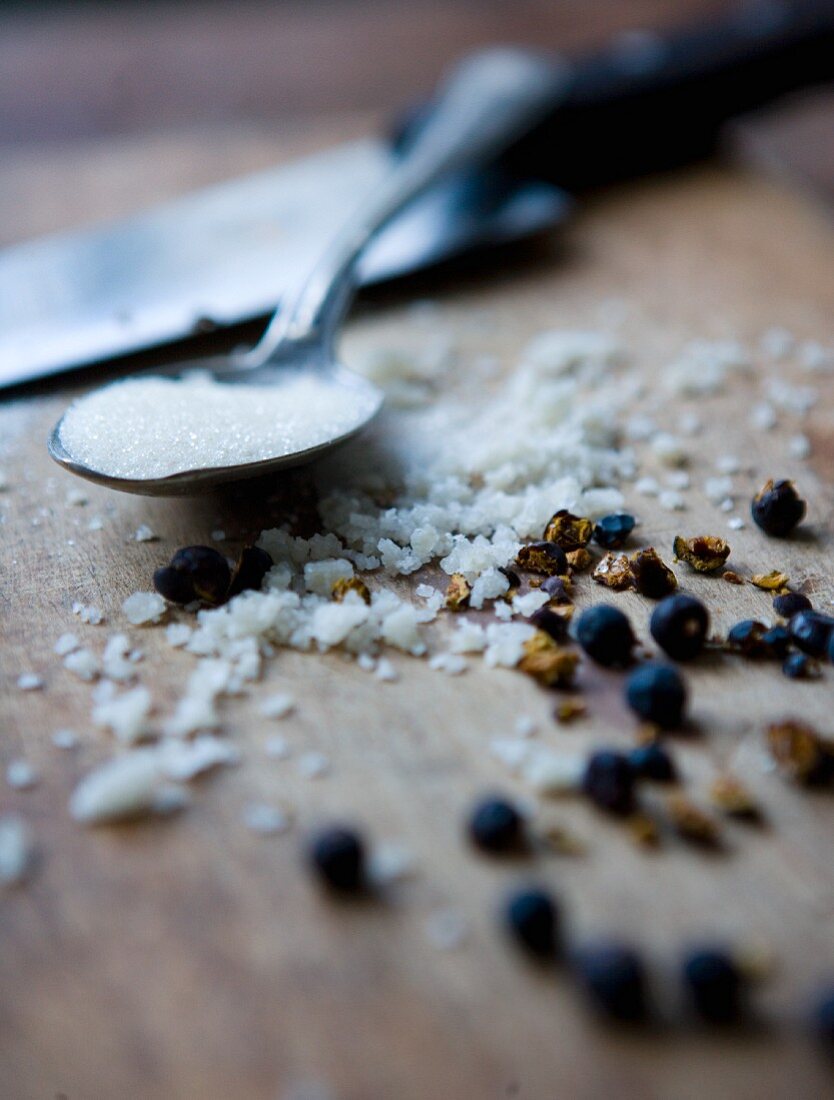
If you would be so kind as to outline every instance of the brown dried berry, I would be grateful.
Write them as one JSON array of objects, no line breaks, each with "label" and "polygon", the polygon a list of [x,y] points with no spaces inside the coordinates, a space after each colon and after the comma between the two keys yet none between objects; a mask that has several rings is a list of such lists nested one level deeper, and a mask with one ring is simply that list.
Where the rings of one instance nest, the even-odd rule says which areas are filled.
[{"label": "brown dried berry", "polygon": [[568,686],[572,683],[579,660],[578,654],[572,649],[559,645],[544,631],[538,630],[524,645],[524,655],[518,665],[519,670],[530,676],[545,687],[561,687]]},{"label": "brown dried berry", "polygon": [[673,549],[675,560],[683,560],[698,572],[714,572],[722,566],[730,554],[730,548],[727,542],[718,536],[704,535],[685,539],[679,535],[674,538]]},{"label": "brown dried berry", "polygon": [[593,532],[593,524],[591,520],[585,517],[578,517],[563,509],[555,514],[548,523],[543,536],[545,540],[556,543],[565,550],[572,550],[585,547],[589,541]]},{"label": "brown dried berry", "polygon": [[333,599],[337,602],[343,602],[348,593],[353,592],[357,594],[366,604],[370,605],[371,601],[371,594],[366,584],[359,578],[354,576],[350,578],[340,578],[334,584],[332,590]]},{"label": "brown dried berry", "polygon": [[566,574],[568,569],[568,563],[565,550],[555,542],[549,541],[541,541],[522,546],[517,555],[516,562],[519,568],[531,572],[548,576]]},{"label": "brown dried berry", "polygon": [[729,583],[736,585],[743,585],[745,582],[743,578],[737,573],[731,570],[725,570],[722,575],[722,579]]},{"label": "brown dried berry", "polygon": [[554,712],[554,716],[558,722],[565,724],[585,715],[586,711],[586,705],[583,700],[576,698],[569,698],[560,703],[556,708]]},{"label": "brown dried berry", "polygon": [[628,557],[624,554],[618,555],[607,552],[597,565],[592,573],[592,577],[595,582],[614,591],[621,591],[634,587],[634,578]]},{"label": "brown dried berry", "polygon": [[743,783],[735,777],[730,775],[721,775],[714,780],[710,788],[709,795],[711,801],[716,808],[729,816],[746,818],[750,819],[760,817],[760,809],[753,795]]},{"label": "brown dried berry", "polygon": [[465,577],[460,572],[452,575],[448,584],[445,596],[445,606],[454,613],[468,607],[471,594],[471,587]]},{"label": "brown dried berry", "polygon": [[784,592],[788,590],[789,579],[787,574],[780,571],[774,570],[765,574],[754,574],[751,578],[751,583],[761,589],[768,591]]},{"label": "brown dried berry", "polygon": [[260,547],[252,546],[243,549],[238,559],[233,572],[227,596],[228,600],[243,591],[252,590],[257,591],[261,589],[265,577],[274,564],[272,557]]},{"label": "brown dried berry", "polygon": [[766,733],[769,750],[774,759],[787,776],[800,783],[808,785],[827,780],[831,776],[832,766],[832,757],[830,748],[814,729],[798,721],[790,720],[769,725]]},{"label": "brown dried berry", "polygon": [[661,559],[653,546],[633,554],[630,559],[631,570],[634,578],[634,586],[640,594],[653,599],[659,599],[669,594],[677,588],[677,579],[674,573]]},{"label": "brown dried berry", "polygon": [[695,843],[709,847],[715,847],[719,843],[720,832],[717,822],[681,793],[676,793],[667,797],[666,806],[671,823],[680,836]]},{"label": "brown dried berry", "polygon": [[639,846],[644,847],[656,848],[660,842],[660,833],[656,821],[651,816],[644,812],[638,811],[629,816],[626,823],[629,832],[632,838]]}]

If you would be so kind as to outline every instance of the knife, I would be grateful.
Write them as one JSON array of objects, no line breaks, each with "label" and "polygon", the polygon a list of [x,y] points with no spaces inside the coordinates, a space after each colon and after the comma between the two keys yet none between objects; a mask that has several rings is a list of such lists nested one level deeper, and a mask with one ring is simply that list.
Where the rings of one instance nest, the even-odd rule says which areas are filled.
[{"label": "knife", "polygon": [[[115,225],[17,245],[0,253],[0,389],[258,317],[274,309],[292,272],[318,252],[368,192],[377,185],[431,111],[431,102],[409,113],[390,142],[365,140],[188,196]],[[715,22],[668,37],[645,32],[623,34],[601,52],[572,62],[568,90],[542,124],[519,140],[497,165],[448,179],[402,215],[365,255],[359,274],[363,285],[384,281],[495,243],[521,239],[556,225],[571,209],[567,194],[679,165],[711,152],[726,121],[795,88],[834,77],[834,0],[760,0],[734,7]]]}]

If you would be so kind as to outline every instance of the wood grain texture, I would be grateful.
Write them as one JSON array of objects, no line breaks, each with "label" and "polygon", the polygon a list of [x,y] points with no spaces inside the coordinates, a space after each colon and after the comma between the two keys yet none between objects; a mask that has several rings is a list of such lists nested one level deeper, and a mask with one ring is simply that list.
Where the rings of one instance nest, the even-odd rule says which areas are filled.
[{"label": "wood grain texture", "polygon": [[[197,785],[192,806],[177,820],[87,831],[71,822],[65,804],[77,777],[112,751],[106,735],[89,724],[89,689],[61,669],[51,647],[63,630],[76,630],[97,649],[122,622],[120,604],[173,549],[224,528],[230,553],[277,517],[257,492],[186,502],[143,501],[91,489],[87,508],[65,506],[70,480],[50,465],[42,441],[73,389],[67,388],[8,401],[0,409],[0,461],[12,487],[0,497],[2,645],[0,649],[0,759],[26,755],[42,776],[31,792],[0,790],[0,809],[23,813],[35,831],[42,856],[29,884],[0,898],[0,1094],[13,1100],[281,1098],[294,1081],[325,1080],[340,1100],[636,1098],[821,1097],[830,1091],[829,1070],[801,1029],[809,993],[834,967],[834,873],[829,855],[834,799],[796,790],[759,766],[760,729],[768,717],[801,711],[831,733],[832,672],[819,684],[790,683],[769,669],[708,661],[691,672],[694,732],[675,743],[690,790],[700,795],[716,769],[735,759],[766,808],[766,827],[727,826],[725,853],[707,856],[671,839],[655,855],[636,849],[621,829],[578,804],[557,805],[554,812],[588,842],[585,857],[541,857],[509,864],[474,858],[461,837],[461,818],[471,798],[487,787],[518,789],[486,751],[490,738],[508,733],[518,712],[535,716],[546,744],[631,744],[634,725],[620,705],[620,677],[583,669],[590,718],[564,730],[550,720],[553,699],[517,673],[474,668],[459,680],[431,672],[420,661],[396,659],[402,680],[383,686],[338,657],[281,653],[249,697],[224,703],[224,727],[244,751],[244,764]],[[509,367],[526,339],[545,326],[599,326],[613,297],[627,303],[624,338],[656,375],[684,340],[696,335],[755,337],[773,322],[831,343],[834,308],[830,229],[819,213],[765,182],[722,168],[710,167],[599,197],[536,262],[433,289],[464,353],[490,352]],[[563,897],[571,937],[615,931],[646,950],[670,1024],[646,1035],[609,1034],[589,1019],[567,976],[536,974],[503,943],[492,913],[511,882],[539,876]],[[749,430],[750,383],[703,404],[705,428],[692,463],[693,483],[701,485],[717,453],[738,452],[755,472],[737,479],[745,494],[770,474],[796,475],[811,504],[806,533],[790,543],[769,542],[752,529],[728,535],[740,571],[782,568],[822,607],[834,596],[831,578],[834,387],[822,377],[821,399],[805,425],[815,447],[810,464],[786,457],[790,423],[765,437]],[[682,1024],[674,1006],[673,964],[684,941],[711,936],[760,936],[775,950],[779,969],[758,997],[760,1024],[741,1035],[717,1039]],[[314,821],[344,814],[363,823],[373,838],[403,840],[419,857],[419,875],[385,904],[328,905],[298,866],[298,839]],[[292,762],[268,761],[261,747],[272,726],[256,716],[259,698],[286,687],[299,699],[298,712],[280,725],[295,750],[314,746],[330,755],[333,772],[315,783],[299,778]],[[345,341],[346,357],[378,342],[416,346],[426,335],[406,308],[385,296],[358,317]],[[670,555],[673,534],[718,530],[722,516],[694,489],[689,512],[673,515],[629,494],[642,519],[641,536]],[[127,629],[146,654],[141,671],[163,710],[171,704],[194,662],[164,645],[158,630]],[[744,616],[770,610],[766,594],[685,573],[685,587],[709,600],[719,629]],[[240,824],[240,809],[252,799],[277,800],[293,809],[298,822],[289,836],[255,839]],[[463,913],[472,929],[461,950],[444,954],[428,943],[424,921],[440,905]],[[184,141],[181,182],[197,185],[212,163],[197,137]],[[87,185],[90,210],[120,170],[123,146]],[[99,604],[109,617],[105,627],[82,627],[70,611],[75,599]],[[133,153],[133,193],[156,188],[155,165]],[[78,729],[83,743],[74,754],[53,748],[49,735],[61,725]],[[237,144],[239,168],[262,164],[260,139]],[[45,675],[45,691],[25,695],[13,685],[29,669]],[[635,595],[617,598],[642,628],[650,606]],[[146,521],[161,541],[137,544],[130,535]],[[66,159],[67,209],[74,210],[72,163]],[[587,580],[579,584],[582,603],[602,597]],[[101,531],[86,530],[94,514],[105,520]]]}]

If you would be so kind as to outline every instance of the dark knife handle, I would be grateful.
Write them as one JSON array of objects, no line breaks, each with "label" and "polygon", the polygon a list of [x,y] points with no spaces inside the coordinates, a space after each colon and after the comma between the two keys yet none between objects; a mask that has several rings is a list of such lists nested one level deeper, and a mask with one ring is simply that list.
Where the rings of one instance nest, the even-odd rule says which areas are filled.
[{"label": "dark knife handle", "polygon": [[[502,163],[517,174],[547,179],[574,193],[650,172],[672,168],[706,156],[714,149],[722,125],[730,118],[804,86],[834,78],[834,0],[757,0],[737,5],[707,24],[676,33],[633,32],[620,35],[604,50],[574,59],[569,88],[545,120],[502,158]],[[399,136],[405,144],[421,121],[413,116]]]}]

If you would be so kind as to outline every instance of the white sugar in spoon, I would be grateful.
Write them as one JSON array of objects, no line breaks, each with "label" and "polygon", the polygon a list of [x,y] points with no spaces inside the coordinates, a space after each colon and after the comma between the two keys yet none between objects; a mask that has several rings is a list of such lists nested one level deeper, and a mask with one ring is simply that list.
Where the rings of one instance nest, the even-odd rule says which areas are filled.
[{"label": "white sugar in spoon", "polygon": [[398,212],[446,173],[481,164],[512,144],[553,108],[567,82],[563,65],[519,49],[492,49],[466,60],[453,74],[411,148],[395,166],[382,187],[336,239],[315,268],[284,301],[258,344],[247,353],[182,364],[108,385],[74,402],[54,428],[48,443],[51,457],[75,474],[119,490],[148,495],[195,494],[225,482],[238,481],[309,462],[355,435],[378,413],[383,396],[374,385],[343,367],[335,357],[335,338],[355,292],[354,267],[366,245]]}]

